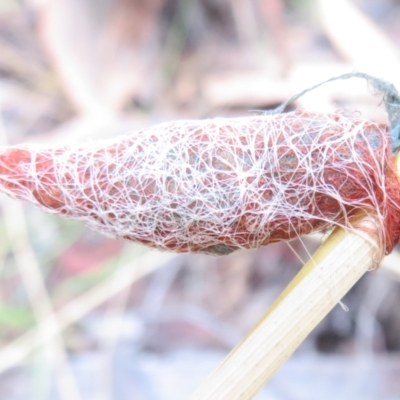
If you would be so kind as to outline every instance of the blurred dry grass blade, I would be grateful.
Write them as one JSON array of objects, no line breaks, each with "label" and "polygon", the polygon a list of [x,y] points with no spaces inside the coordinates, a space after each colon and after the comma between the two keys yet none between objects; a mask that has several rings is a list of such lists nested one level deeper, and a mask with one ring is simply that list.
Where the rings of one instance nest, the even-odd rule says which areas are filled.
[{"label": "blurred dry grass blade", "polygon": [[323,28],[338,51],[344,58],[352,63],[352,67],[364,72],[383,78],[395,84],[395,86],[400,87],[400,79],[399,75],[400,65],[400,59],[397,48],[383,32],[368,18],[352,4],[350,0],[315,0],[320,16]]},{"label": "blurred dry grass blade", "polygon": [[[36,349],[44,344],[54,336],[59,335],[62,330],[81,319],[104,302],[128,287],[134,282],[167,263],[176,261],[180,256],[170,253],[161,253],[154,251],[135,257],[134,261],[126,264],[121,267],[105,281],[87,292],[71,301],[71,302],[57,311],[56,316],[58,324],[54,325],[50,317],[45,318],[36,329],[31,330],[0,350],[0,373],[20,363]],[[45,336],[38,337],[38,331],[45,332]]]},{"label": "blurred dry grass blade", "polygon": [[280,77],[286,76],[291,66],[291,57],[288,44],[288,33],[286,28],[284,8],[284,2],[281,0],[258,0],[262,15],[266,23],[268,31],[270,32],[272,42],[274,46],[274,49],[280,59],[281,64]]},{"label": "blurred dry grass blade", "polygon": [[[76,109],[81,112],[86,113],[97,113],[102,116],[108,109],[103,97],[98,93],[94,79],[96,75],[87,62],[85,54],[85,49],[82,45],[89,34],[87,31],[90,27],[86,23],[87,14],[84,7],[79,6],[76,1],[70,1],[56,0],[45,4],[40,10],[40,37],[53,68],[60,79],[62,83],[64,91]],[[72,25],[71,14],[74,15],[74,20]]]},{"label": "blurred dry grass blade", "polygon": [[210,74],[203,81],[203,94],[207,102],[212,109],[236,107],[257,107],[261,104],[271,106],[282,103],[292,94],[291,84],[286,81],[272,78],[266,75],[264,71],[256,72],[249,72],[239,71],[237,72]]},{"label": "blurred dry grass blade", "polygon": [[2,70],[7,71],[15,76],[24,82],[29,84],[29,86],[34,88],[41,93],[53,93],[56,89],[56,83],[50,72],[41,66],[37,61],[30,58],[22,51],[17,49],[17,48],[0,36],[0,52],[1,56],[0,61],[0,66]]},{"label": "blurred dry grass blade", "polygon": [[[4,214],[4,218],[8,235],[10,239],[10,245],[23,283],[39,326],[38,335],[45,345],[46,355],[51,364],[54,364],[56,372],[56,377],[59,387],[60,398],[66,400],[77,400],[81,399],[74,375],[68,363],[68,358],[61,334],[45,284],[34,252],[30,244],[22,205],[18,202],[13,201],[7,198],[3,197],[1,203]],[[59,332],[50,338],[47,336],[51,330]],[[42,322],[49,321],[46,325]]]},{"label": "blurred dry grass blade", "polygon": [[145,96],[156,81],[156,71],[149,75],[149,68],[157,46],[155,44],[158,18],[165,0],[137,1],[120,0],[111,2],[100,0],[94,3],[77,0],[53,0],[41,8],[40,29],[42,42],[55,72],[60,77],[65,92],[77,110],[83,113],[95,113],[99,116],[119,110],[131,98]]},{"label": "blurred dry grass blade", "polygon": [[236,28],[240,41],[245,44],[251,44],[256,42],[258,36],[257,29],[257,22],[254,8],[252,2],[245,0],[230,0],[231,6],[233,13]]}]

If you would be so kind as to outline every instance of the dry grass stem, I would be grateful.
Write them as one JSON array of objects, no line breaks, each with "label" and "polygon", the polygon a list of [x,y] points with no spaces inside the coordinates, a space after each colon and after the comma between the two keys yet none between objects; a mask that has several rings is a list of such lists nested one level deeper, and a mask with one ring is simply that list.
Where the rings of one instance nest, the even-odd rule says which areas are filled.
[{"label": "dry grass stem", "polygon": [[[364,233],[350,232],[338,227],[293,280],[250,334],[230,354],[223,362],[203,383],[192,396],[190,400],[220,399],[218,400],[252,399],[255,395],[315,327],[372,265],[379,245],[375,237]],[[367,216],[356,224],[371,231],[374,225]]]},{"label": "dry grass stem", "polygon": [[[351,62],[356,69],[364,71],[368,73],[375,74],[392,82],[395,86],[399,86],[399,79],[398,70],[400,66],[400,59],[398,55],[397,47],[376,24],[366,16],[349,0],[338,0],[334,1],[326,0],[316,0],[317,5],[323,28],[337,50],[345,59]],[[370,44],[365,47],[365,43]]]}]

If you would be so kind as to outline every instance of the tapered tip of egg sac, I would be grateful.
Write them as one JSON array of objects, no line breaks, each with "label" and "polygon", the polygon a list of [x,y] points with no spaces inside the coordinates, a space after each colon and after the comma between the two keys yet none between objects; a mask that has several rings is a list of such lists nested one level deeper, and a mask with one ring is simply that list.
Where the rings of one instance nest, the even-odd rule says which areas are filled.
[{"label": "tapered tip of egg sac", "polygon": [[48,157],[46,157],[37,151],[25,148],[12,147],[0,149],[0,190],[12,197],[21,200],[28,201],[51,210],[56,210],[63,206],[60,198],[60,190],[57,184],[54,173],[53,161]]},{"label": "tapered tip of egg sac", "polygon": [[25,199],[27,191],[33,189],[33,183],[28,175],[29,173],[29,165],[31,164],[32,156],[29,150],[18,148],[2,148],[0,151],[0,186],[2,191],[13,197],[20,199]]}]

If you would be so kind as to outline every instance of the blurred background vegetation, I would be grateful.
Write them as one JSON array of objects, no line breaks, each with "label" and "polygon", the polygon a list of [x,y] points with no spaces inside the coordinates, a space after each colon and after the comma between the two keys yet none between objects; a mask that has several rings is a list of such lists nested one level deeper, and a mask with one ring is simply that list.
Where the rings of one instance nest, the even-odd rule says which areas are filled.
[{"label": "blurred background vegetation", "polygon": [[[274,108],[290,96],[322,80],[355,70],[370,73],[399,85],[400,5],[396,0],[143,0],[0,0],[0,135],[1,144],[74,142],[119,135],[166,120],[226,116],[241,116]],[[255,323],[318,245],[320,238],[306,238],[301,242],[271,245],[258,251],[241,251],[225,257],[158,253],[133,244],[106,238],[84,228],[80,223],[63,220],[1,196],[0,201],[0,397],[8,399],[105,399],[140,399],[169,400],[184,399]],[[400,399],[400,324],[398,271],[400,263],[396,252],[387,262],[384,270],[364,277],[343,301],[350,309],[347,313],[338,307],[327,317],[259,397],[263,399]],[[295,106],[325,112],[340,110],[359,111],[367,118],[387,123],[379,98],[367,91],[364,82],[333,83],[301,99]]]}]

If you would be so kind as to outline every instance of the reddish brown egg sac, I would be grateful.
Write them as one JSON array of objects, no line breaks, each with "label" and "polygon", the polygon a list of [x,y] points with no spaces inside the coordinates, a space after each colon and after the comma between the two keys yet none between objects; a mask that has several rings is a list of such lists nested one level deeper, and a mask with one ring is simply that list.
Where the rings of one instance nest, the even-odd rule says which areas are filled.
[{"label": "reddish brown egg sac", "polygon": [[299,112],[232,119],[217,119],[198,121],[184,121],[162,124],[110,142],[101,142],[94,145],[52,148],[19,147],[5,148],[0,155],[0,189],[14,197],[32,202],[51,212],[84,221],[89,227],[109,235],[125,238],[154,247],[182,252],[186,251],[225,254],[239,248],[256,248],[274,242],[291,239],[318,230],[326,230],[335,225],[349,226],[349,219],[359,208],[374,216],[383,250],[390,251],[400,238],[399,185],[390,148],[388,127],[339,114],[325,115]]}]

